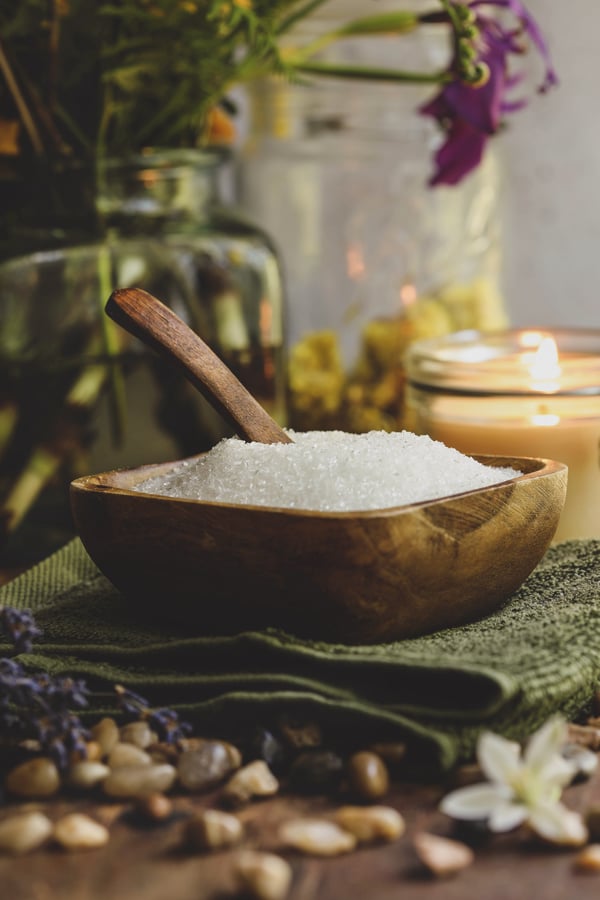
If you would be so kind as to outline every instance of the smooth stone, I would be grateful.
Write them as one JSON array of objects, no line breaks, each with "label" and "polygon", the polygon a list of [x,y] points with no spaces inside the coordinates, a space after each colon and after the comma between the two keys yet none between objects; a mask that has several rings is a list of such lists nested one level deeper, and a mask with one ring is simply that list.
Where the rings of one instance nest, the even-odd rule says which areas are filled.
[{"label": "smooth stone", "polygon": [[376,800],[384,796],[389,789],[389,775],[386,765],[378,755],[369,751],[359,751],[351,756],[347,764],[347,775],[351,788],[358,797],[367,800]]},{"label": "smooth stone", "polygon": [[207,809],[191,818],[186,823],[184,833],[186,845],[196,849],[217,849],[231,846],[241,841],[244,831],[241,821],[233,814],[214,809]]},{"label": "smooth stone", "polygon": [[61,779],[55,763],[47,757],[38,757],[20,764],[8,773],[5,784],[8,791],[16,796],[33,798],[38,797],[46,797],[54,795],[59,789]]},{"label": "smooth stone", "polygon": [[319,793],[334,790],[338,787],[344,770],[344,764],[342,759],[336,752],[324,750],[313,750],[300,753],[294,760],[289,771],[290,782],[295,790],[304,793]]},{"label": "smooth stone", "polygon": [[474,854],[472,849],[464,843],[426,832],[420,832],[413,837],[413,844],[417,854],[422,863],[437,877],[446,877],[454,874],[472,864],[474,860]]},{"label": "smooth stone", "polygon": [[205,741],[200,747],[182,752],[176,768],[180,785],[192,792],[199,792],[211,790],[220,783],[237,767],[235,763],[237,758],[233,756],[230,749],[231,745],[216,741]]},{"label": "smooth stone", "polygon": [[256,797],[271,796],[279,790],[279,782],[263,760],[256,760],[239,769],[229,780],[223,791],[223,799],[232,804],[242,804]]},{"label": "smooth stone", "polygon": [[111,769],[126,766],[143,766],[150,765],[152,762],[150,755],[140,748],[132,744],[119,742],[113,748],[108,757],[108,764]]},{"label": "smooth stone", "polygon": [[51,821],[42,813],[37,811],[31,811],[14,815],[0,822],[0,850],[17,855],[26,853],[38,848],[46,841],[52,832],[53,828]]},{"label": "smooth stone", "polygon": [[110,768],[106,765],[100,762],[84,760],[71,766],[68,773],[67,779],[69,786],[82,790],[92,789],[102,782],[110,774]]},{"label": "smooth stone", "polygon": [[138,798],[150,794],[167,792],[172,786],[176,777],[176,769],[170,764],[150,764],[141,766],[124,766],[113,769],[103,783],[103,791],[107,796],[123,798]]},{"label": "smooth stone", "polygon": [[283,844],[311,855],[322,856],[335,856],[352,851],[356,846],[357,840],[355,836],[335,823],[326,819],[298,818],[284,823],[278,832]]},{"label": "smooth stone", "polygon": [[132,744],[144,750],[152,744],[157,742],[158,738],[157,734],[152,730],[147,722],[143,721],[136,721],[127,724],[121,727],[119,733],[120,742],[125,743]]},{"label": "smooth stone", "polygon": [[235,878],[243,894],[257,900],[285,900],[289,892],[292,880],[292,868],[288,862],[275,854],[251,850],[242,850],[233,859],[233,869]]},{"label": "smooth stone", "polygon": [[108,756],[114,747],[119,741],[119,728],[115,720],[109,717],[105,717],[95,723],[91,730],[92,739],[100,745],[102,757]]},{"label": "smooth stone", "polygon": [[166,821],[173,813],[173,801],[162,793],[152,793],[143,796],[138,801],[136,807],[136,811],[140,817],[146,821],[156,823]]},{"label": "smooth stone", "polygon": [[377,806],[345,806],[338,809],[335,814],[335,821],[343,829],[353,834],[360,843],[367,843],[375,841],[392,841],[404,834],[406,828],[404,819],[398,811],[392,807],[375,805]]},{"label": "smooth stone", "polygon": [[64,816],[55,823],[53,831],[53,837],[62,847],[69,850],[91,849],[106,845],[109,839],[109,831],[105,826],[85,814],[79,813],[71,813]]}]

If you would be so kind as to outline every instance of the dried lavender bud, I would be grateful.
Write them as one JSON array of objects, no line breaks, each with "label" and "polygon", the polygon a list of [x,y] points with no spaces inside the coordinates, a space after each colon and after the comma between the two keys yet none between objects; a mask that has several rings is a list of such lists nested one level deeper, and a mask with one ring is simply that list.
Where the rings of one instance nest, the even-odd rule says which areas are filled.
[{"label": "dried lavender bud", "polygon": [[77,716],[70,710],[87,706],[87,688],[83,682],[67,678],[57,677],[41,672],[30,674],[14,659],[0,659],[0,731],[9,733],[13,738],[33,738],[40,743],[41,750],[51,757],[62,771],[67,767],[71,753],[75,751],[85,758],[88,733]]},{"label": "dried lavender bud", "polygon": [[153,709],[145,698],[135,692],[118,684],[115,688],[120,708],[126,713],[138,719],[146,720],[151,727],[157,732],[159,739],[167,743],[174,743],[190,734],[192,730],[191,724],[180,721],[177,713],[173,710],[166,708]]},{"label": "dried lavender bud", "polygon": [[2,607],[0,610],[0,623],[4,629],[13,645],[16,653],[30,653],[33,641],[44,633],[36,624],[34,618],[30,611],[24,610],[18,610],[12,607]]}]

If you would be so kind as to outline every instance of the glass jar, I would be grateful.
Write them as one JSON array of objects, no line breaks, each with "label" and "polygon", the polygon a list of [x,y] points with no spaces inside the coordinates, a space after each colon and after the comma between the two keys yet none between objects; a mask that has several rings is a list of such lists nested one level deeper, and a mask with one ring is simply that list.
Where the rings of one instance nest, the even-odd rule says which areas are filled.
[{"label": "glass jar", "polygon": [[[249,132],[239,159],[239,199],[252,216],[274,235],[285,267],[288,290],[287,334],[290,420],[298,428],[339,427],[350,431],[401,427],[404,421],[402,355],[411,340],[471,327],[488,330],[507,327],[505,308],[498,287],[501,259],[499,202],[500,175],[495,157],[488,153],[481,168],[457,187],[427,187],[440,134],[432,122],[417,113],[418,105],[433,94],[432,87],[322,77],[296,84],[273,78],[253,86],[248,105]],[[326,61],[397,67],[435,68],[448,50],[438,32],[419,28],[417,34],[386,40],[379,38],[340,42],[323,54]],[[323,29],[336,26],[333,20],[322,24]]]},{"label": "glass jar", "polygon": [[52,486],[54,500],[42,526],[56,524],[56,543],[60,543],[70,527],[67,486],[73,477],[113,468],[181,458],[206,450],[232,431],[197,391],[166,361],[152,353],[106,317],[103,306],[114,287],[140,286],[168,304],[205,339],[268,411],[285,425],[285,384],[282,361],[283,325],[283,286],[278,258],[266,234],[222,201],[228,189],[227,158],[218,152],[173,151],[145,154],[133,160],[107,162],[99,169],[96,201],[100,226],[98,239],[55,247],[56,229],[48,236],[48,248],[0,262],[0,385],[0,501],[11,536],[10,548],[32,546],[30,524]]},{"label": "glass jar", "polygon": [[406,355],[407,401],[413,429],[466,453],[550,458],[568,465],[567,499],[554,540],[600,537],[600,330],[559,329],[545,330],[523,329],[485,335],[469,331],[442,338],[417,342],[410,347]]}]

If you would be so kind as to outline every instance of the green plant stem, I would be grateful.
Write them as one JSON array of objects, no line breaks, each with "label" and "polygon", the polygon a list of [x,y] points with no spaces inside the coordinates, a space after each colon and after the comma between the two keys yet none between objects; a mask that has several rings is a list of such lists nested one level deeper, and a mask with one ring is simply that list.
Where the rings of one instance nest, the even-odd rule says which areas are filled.
[{"label": "green plant stem", "polygon": [[123,372],[118,358],[121,348],[121,341],[118,328],[104,312],[104,306],[114,287],[114,282],[112,268],[112,252],[109,244],[105,244],[99,251],[98,268],[99,294],[98,293],[99,308],[98,312],[101,324],[103,351],[113,360],[107,368],[109,387],[109,399],[110,417],[114,441],[119,445],[122,441],[125,430],[126,412],[126,393]]},{"label": "green plant stem", "polygon": [[2,42],[0,41],[0,71],[4,78],[19,114],[24,127],[28,135],[35,153],[39,157],[44,157],[44,146],[35,123],[24,98],[5,52]]},{"label": "green plant stem", "polygon": [[[72,384],[65,397],[50,435],[39,443],[32,451],[13,483],[0,509],[0,543],[20,525],[42,491],[50,482],[69,458],[73,458],[81,446],[79,434],[80,414],[92,411],[109,378],[115,363],[96,364],[86,366]],[[92,354],[100,348],[103,339],[96,337],[87,350]]]},{"label": "green plant stem", "polygon": [[18,421],[18,410],[16,404],[11,401],[5,401],[0,407],[0,460],[11,439]]},{"label": "green plant stem", "polygon": [[446,71],[429,73],[424,73],[390,69],[381,69],[332,63],[310,62],[303,62],[294,67],[298,72],[323,76],[337,77],[347,79],[356,79],[421,84],[439,84],[451,79]]}]

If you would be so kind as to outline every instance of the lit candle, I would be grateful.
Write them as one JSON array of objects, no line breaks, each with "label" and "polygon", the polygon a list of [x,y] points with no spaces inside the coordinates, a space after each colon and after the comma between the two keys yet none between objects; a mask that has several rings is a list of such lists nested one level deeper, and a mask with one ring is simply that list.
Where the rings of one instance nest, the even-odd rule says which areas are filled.
[{"label": "lit candle", "polygon": [[572,538],[600,537],[600,331],[558,329],[554,331],[516,330],[486,335],[474,332],[462,332],[439,339],[417,342],[409,350],[406,362],[407,378],[407,405],[413,429],[468,454],[542,457],[560,461],[568,465],[568,485],[566,503],[555,538],[556,542]]}]

